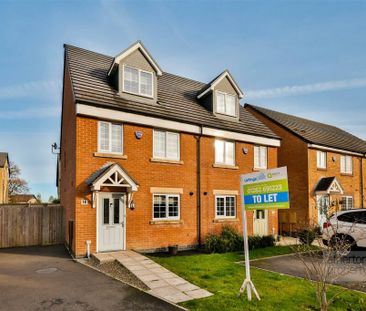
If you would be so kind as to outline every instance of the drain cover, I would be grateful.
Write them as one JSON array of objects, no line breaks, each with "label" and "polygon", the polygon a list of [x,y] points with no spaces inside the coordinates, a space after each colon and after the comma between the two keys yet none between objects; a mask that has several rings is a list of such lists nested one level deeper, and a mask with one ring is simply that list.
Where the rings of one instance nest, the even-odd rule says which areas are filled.
[{"label": "drain cover", "polygon": [[39,269],[35,271],[36,273],[43,274],[48,274],[53,273],[59,270],[56,268],[54,268],[50,267],[52,268]]}]

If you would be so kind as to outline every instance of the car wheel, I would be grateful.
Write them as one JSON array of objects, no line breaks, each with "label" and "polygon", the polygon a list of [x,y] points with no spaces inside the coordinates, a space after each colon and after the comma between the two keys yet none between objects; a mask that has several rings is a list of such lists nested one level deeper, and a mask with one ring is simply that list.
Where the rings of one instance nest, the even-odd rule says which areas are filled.
[{"label": "car wheel", "polygon": [[335,253],[336,257],[345,257],[349,255],[354,245],[354,241],[351,236],[341,235],[336,235],[338,236],[333,236],[331,240],[330,241],[330,246]]}]

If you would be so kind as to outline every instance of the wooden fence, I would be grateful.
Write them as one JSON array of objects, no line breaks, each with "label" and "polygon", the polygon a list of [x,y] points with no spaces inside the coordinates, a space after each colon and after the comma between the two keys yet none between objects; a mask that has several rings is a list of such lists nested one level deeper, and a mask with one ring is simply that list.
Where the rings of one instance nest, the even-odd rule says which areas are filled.
[{"label": "wooden fence", "polygon": [[64,242],[64,209],[59,205],[0,205],[0,248],[39,245],[47,245],[60,244]]}]

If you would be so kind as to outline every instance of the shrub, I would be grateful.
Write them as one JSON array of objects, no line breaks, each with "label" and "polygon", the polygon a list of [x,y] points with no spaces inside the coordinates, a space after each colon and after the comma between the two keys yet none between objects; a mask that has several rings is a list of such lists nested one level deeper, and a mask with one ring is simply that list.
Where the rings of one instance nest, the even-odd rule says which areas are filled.
[{"label": "shrub", "polygon": [[[219,235],[213,234],[208,235],[205,241],[205,247],[207,252],[212,253],[220,253],[234,251],[243,251],[243,237],[234,227],[228,226],[224,226],[221,233]],[[256,236],[249,236],[248,239],[249,249],[263,248],[264,247],[274,246],[275,240],[273,236],[262,236],[264,237]]]},{"label": "shrub", "polygon": [[311,245],[315,239],[317,235],[317,234],[316,230],[312,229],[305,229],[298,232],[298,237],[300,241],[303,245]]},{"label": "shrub", "polygon": [[227,251],[234,251],[243,249],[243,237],[234,227],[226,225],[222,227],[222,231],[220,236]]},{"label": "shrub", "polygon": [[274,246],[275,244],[275,238],[271,235],[267,235],[269,236],[252,236],[248,237],[249,250],[250,249],[254,249],[267,247]]},{"label": "shrub", "polygon": [[220,236],[213,234],[209,234],[206,239],[205,242],[205,246],[206,250],[210,253],[219,253],[223,252],[223,248],[222,243]]}]

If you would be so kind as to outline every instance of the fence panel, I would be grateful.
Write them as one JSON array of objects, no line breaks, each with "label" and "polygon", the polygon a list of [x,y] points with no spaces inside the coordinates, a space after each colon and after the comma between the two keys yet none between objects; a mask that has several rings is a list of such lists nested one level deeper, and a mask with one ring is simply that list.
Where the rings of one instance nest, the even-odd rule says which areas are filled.
[{"label": "fence panel", "polygon": [[64,209],[59,205],[0,205],[0,248],[39,245],[47,245],[62,244],[64,241]]}]

